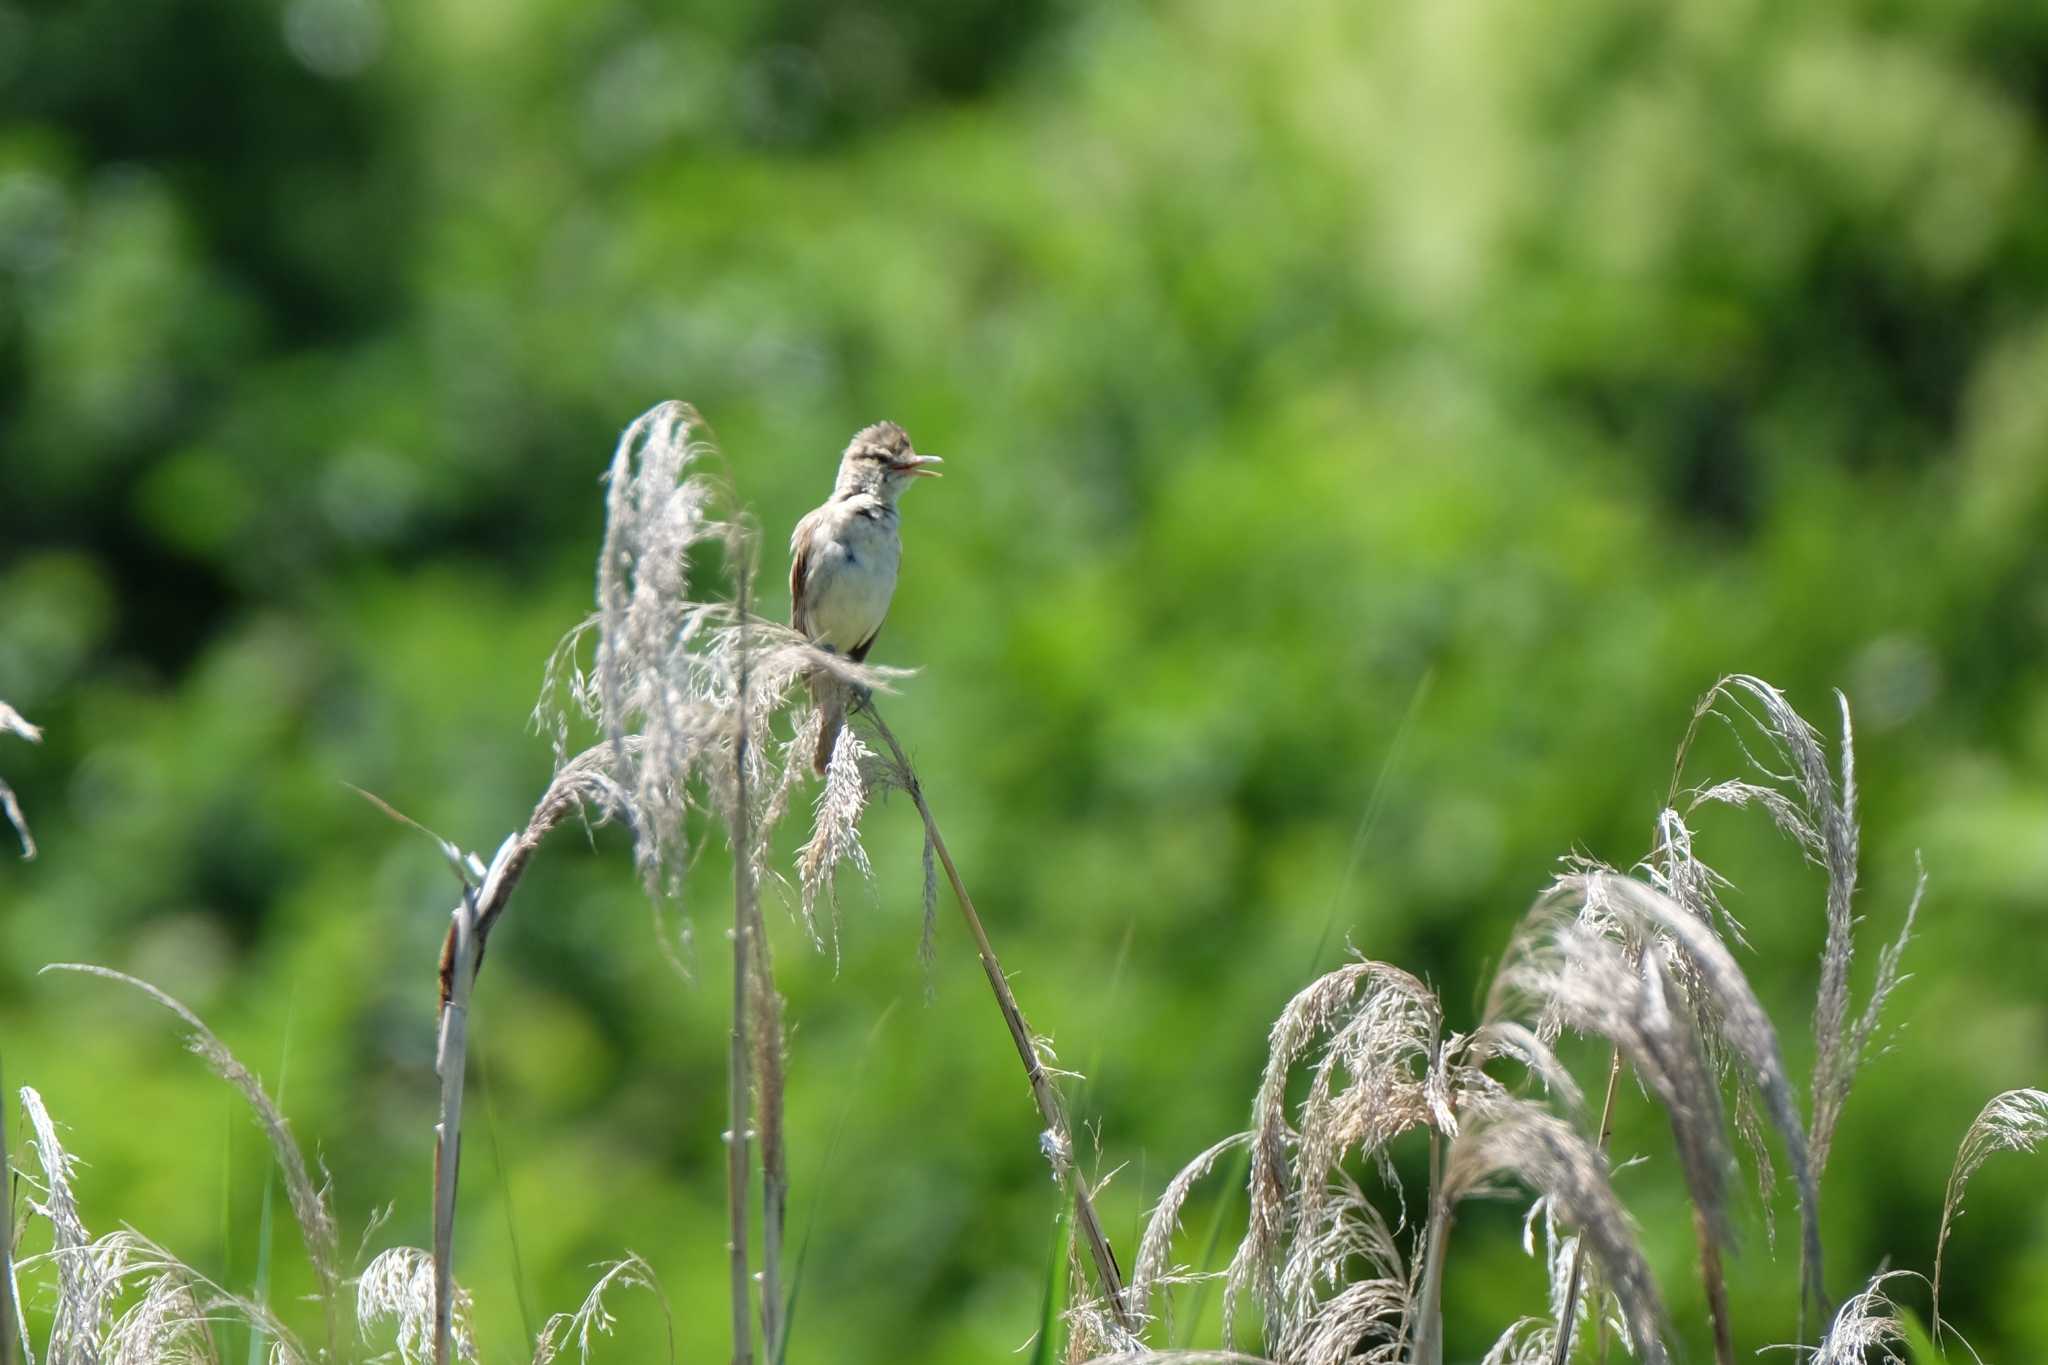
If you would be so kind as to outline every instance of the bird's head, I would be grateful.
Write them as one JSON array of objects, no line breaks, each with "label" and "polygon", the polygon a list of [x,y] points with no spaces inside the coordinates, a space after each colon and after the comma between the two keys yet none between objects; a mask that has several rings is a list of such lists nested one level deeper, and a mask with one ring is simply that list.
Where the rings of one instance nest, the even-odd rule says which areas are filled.
[{"label": "bird's head", "polygon": [[938,477],[941,457],[916,453],[906,432],[895,423],[883,421],[864,428],[851,439],[842,457],[837,492],[843,493],[873,492],[893,503],[916,477]]}]

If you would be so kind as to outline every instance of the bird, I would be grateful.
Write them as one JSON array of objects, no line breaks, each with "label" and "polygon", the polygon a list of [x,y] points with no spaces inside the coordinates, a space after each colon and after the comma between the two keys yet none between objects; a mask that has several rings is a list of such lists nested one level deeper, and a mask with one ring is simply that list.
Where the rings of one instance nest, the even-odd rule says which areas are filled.
[{"label": "bird", "polygon": [[[897,501],[917,477],[938,477],[941,457],[917,453],[904,429],[892,421],[881,421],[860,429],[845,447],[831,497],[798,521],[791,538],[791,626],[817,647],[856,662],[865,661],[888,611],[902,558]],[[842,681],[816,670],[808,684],[822,719],[813,764],[816,774],[825,775],[845,719],[847,692]]]}]

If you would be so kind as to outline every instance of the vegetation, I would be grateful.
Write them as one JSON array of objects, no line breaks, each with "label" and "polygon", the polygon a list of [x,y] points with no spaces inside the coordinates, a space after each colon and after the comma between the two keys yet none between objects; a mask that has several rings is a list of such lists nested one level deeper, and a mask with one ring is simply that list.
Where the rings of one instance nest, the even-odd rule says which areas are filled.
[{"label": "vegetation", "polygon": [[[1057,1039],[1078,1170],[1127,1278],[1171,1172],[1248,1122],[1269,1052],[1260,1025],[1353,954],[1406,969],[1438,997],[1446,1035],[1479,1027],[1504,948],[1564,849],[1627,871],[1654,843],[1686,704],[1733,670],[1767,678],[1833,732],[1832,688],[1855,701],[1863,932],[1839,1022],[1854,1027],[1925,864],[1930,883],[1896,991],[1827,1144],[1818,1216],[1831,1304],[1884,1264],[1932,1274],[1958,1136],[1989,1097],[2043,1087],[2048,680],[2040,526],[2048,522],[2042,12],[2028,0],[1872,0],[1804,7],[1583,0],[1517,13],[1459,3],[1118,6],[769,3],[665,10],[563,0],[400,6],[373,0],[28,0],[0,7],[0,688],[44,739],[0,733],[0,765],[40,851],[0,860],[0,1065],[65,1124],[85,1227],[134,1226],[313,1345],[327,1333],[269,1146],[146,998],[44,964],[104,963],[184,1001],[265,1084],[331,1187],[343,1279],[373,1211],[394,1208],[369,1250],[434,1244],[435,960],[458,888],[429,850],[347,790],[365,789],[488,860],[554,780],[550,746],[523,734],[539,659],[589,607],[605,457],[624,417],[682,393],[718,423],[712,469],[754,514],[753,614],[782,619],[780,534],[822,495],[848,432],[885,416],[949,462],[907,516],[905,580],[872,663],[912,669],[882,701],[1032,1029]],[[924,821],[900,792],[857,826],[875,878],[815,881],[805,945],[806,785],[761,863],[760,903],[785,1019],[789,1357],[916,1364],[1002,1358],[1041,1326],[1063,1230],[1033,1104],[937,866],[931,964],[920,959]],[[486,1354],[512,1360],[629,1250],[661,1274],[681,1359],[730,1350],[728,837],[699,809],[682,890],[651,927],[628,828],[565,824],[525,871],[472,998],[456,1262]],[[1752,948],[1727,941],[1775,1029],[1806,1131],[1816,1070],[1815,974],[1830,939],[1823,881],[1764,819],[1708,805],[1689,824]],[[1941,1257],[1941,1311],[1988,1360],[2026,1360],[2048,1337],[2048,1239],[2035,1161],[1997,1157],[1976,1170]],[[1671,1125],[1631,1062],[1614,1090],[1614,1177],[1679,1344],[1707,1359],[1714,1319]],[[1548,1292],[1513,1206],[1458,1203],[1443,1282],[1445,1360],[1473,1361]],[[1722,1277],[1736,1347],[1802,1340],[1792,1184],[1777,1185],[1775,1241],[1746,1178],[1727,1180]],[[1234,1147],[1193,1191],[1166,1265],[1224,1269],[1249,1224]],[[618,1359],[665,1359],[669,1329],[652,1296],[611,1294]],[[1564,1032],[1555,1043],[1597,1132],[1614,1045]],[[1221,1342],[1222,1292],[1155,1288],[1179,1343]],[[1426,1130],[1387,1147],[1417,1229],[1431,1181]],[[1678,787],[1747,771],[1727,732],[1704,727]],[[699,582],[739,591],[722,545],[704,545]],[[39,1174],[20,1107],[7,1105],[15,1165]],[[1925,1319],[1928,1288],[1897,1278],[1879,1287]]]},{"label": "vegetation", "polygon": [[[727,1196],[733,1360],[786,1359],[795,1293],[781,1287],[789,1176],[784,1140],[786,1028],[757,887],[774,876],[773,837],[817,748],[821,711],[804,703],[777,733],[797,685],[822,670],[856,692],[855,725],[840,733],[800,858],[803,922],[818,939],[817,907],[843,864],[868,872],[860,819],[875,793],[908,791],[924,824],[927,868],[942,861],[1046,1124],[1040,1145],[1071,1201],[1073,1304],[1059,1317],[1065,1359],[1196,1359],[1166,1349],[1174,1288],[1222,1279],[1222,1347],[1250,1338],[1274,1365],[1443,1361],[1451,1233],[1459,1203],[1516,1182],[1536,1194],[1524,1223],[1543,1226],[1551,1312],[1516,1318],[1486,1353],[1488,1364],[1562,1362],[1610,1327],[1636,1359],[1671,1360],[1663,1296],[1611,1176],[1605,1148],[1625,1067],[1665,1111],[1692,1215],[1717,1365],[1733,1365],[1735,1330],[1722,1264],[1732,1237],[1727,1089],[1769,1219],[1777,1179],[1763,1129],[1775,1129],[1798,1207],[1800,1309],[1829,1307],[1819,1219],[1821,1175],[1856,1072],[1876,1040],[1921,904],[1917,889],[1853,1019],[1849,1005],[1860,831],[1847,701],[1838,763],[1778,690],[1753,676],[1725,677],[1699,703],[1649,852],[1632,875],[1580,858],[1536,901],[1496,973],[1483,1016],[1471,1032],[1447,1032],[1442,1004],[1422,980],[1395,966],[1360,958],[1303,988],[1275,1023],[1249,1130],[1208,1147],[1173,1178],[1151,1214],[1128,1285],[1106,1237],[1043,1042],[1030,1032],[907,757],[872,699],[889,675],[821,651],[750,609],[755,547],[742,519],[720,517],[691,410],[671,402],[629,427],[610,470],[596,612],[556,650],[536,719],[556,736],[556,773],[525,826],[488,863],[435,836],[463,888],[441,956],[433,1250],[384,1249],[353,1280],[357,1337],[344,1342],[338,1221],[275,1102],[195,1014],[150,984],[102,967],[69,967],[132,985],[184,1020],[190,1046],[252,1106],[275,1154],[324,1309],[324,1334],[310,1346],[261,1302],[238,1295],[131,1229],[92,1238],[78,1213],[75,1168],[36,1089],[20,1091],[41,1173],[28,1208],[50,1227],[49,1248],[24,1264],[55,1290],[44,1356],[56,1364],[223,1360],[215,1324],[234,1320],[273,1362],[357,1359],[388,1318],[402,1360],[479,1360],[473,1301],[453,1278],[469,1015],[486,944],[543,840],[572,816],[626,826],[650,897],[681,897],[696,812],[722,833],[734,868]],[[1698,857],[1693,824],[1712,805],[1762,810],[1827,877],[1810,1109],[1803,1125],[1775,1028],[1729,947],[1746,943],[1722,876]],[[1941,1256],[1966,1184],[1996,1149],[2030,1150],[2048,1136],[2048,1093],[2020,1089],[1994,1098],[1965,1135],[1949,1181],[1931,1285],[1937,1306]],[[1193,1189],[1230,1153],[1245,1154],[1246,1232],[1224,1270],[1175,1260],[1181,1217]],[[1907,1317],[1885,1287],[1903,1272],[1878,1269],[1822,1328],[1815,1358],[1859,1362],[1872,1349],[1903,1365]],[[631,1252],[606,1268],[578,1311],[552,1317],[531,1344],[535,1365],[609,1327],[608,1287],[659,1284],[651,1264]],[[1751,771],[1732,779],[1684,787],[1688,757],[1706,721],[1726,723]],[[1614,1046],[1598,1124],[1556,1046],[1567,1030]],[[1391,1152],[1411,1131],[1428,1135],[1429,1183],[1412,1227]],[[737,595],[721,603],[697,588],[697,561],[712,547],[734,571]],[[1517,1066],[1542,1089],[1539,1097],[1502,1083],[1491,1065]],[[755,1177],[761,1185],[760,1253],[750,1253]],[[10,1312],[19,1307],[10,1233],[5,1264]],[[568,744],[580,720],[596,730],[587,749]],[[24,1315],[21,1353],[35,1358]]]}]

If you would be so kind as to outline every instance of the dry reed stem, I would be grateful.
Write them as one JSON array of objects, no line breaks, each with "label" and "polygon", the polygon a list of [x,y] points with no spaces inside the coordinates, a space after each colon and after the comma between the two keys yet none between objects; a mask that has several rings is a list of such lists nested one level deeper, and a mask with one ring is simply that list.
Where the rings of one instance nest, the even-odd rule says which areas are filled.
[{"label": "dry reed stem", "polygon": [[[1581,1287],[1585,1247],[1585,1239],[1579,1238],[1574,1248],[1566,1293],[1558,1325],[1557,1343],[1552,1365],[1564,1365],[1569,1356],[1575,1320],[1576,1301]],[[1621,1052],[1618,1046],[1612,1050],[1607,1088],[1601,1115],[1596,1150],[1604,1161],[1611,1140],[1613,1117],[1622,1066]]]},{"label": "dry reed stem", "polygon": [[[479,917],[476,894],[467,887],[454,912],[444,962],[436,1067],[442,1083],[434,1159],[433,1350],[434,1365],[450,1365],[455,1314],[452,1267],[456,1196],[459,1176],[462,1100],[466,1065],[468,1004],[480,961]],[[501,865],[515,841],[507,840],[494,866]]]},{"label": "dry reed stem", "polygon": [[[739,650],[738,703],[734,712],[734,799],[731,816],[734,881],[732,1016],[729,1039],[729,1129],[726,1135],[732,1346],[733,1365],[750,1365],[752,1354],[751,1278],[748,1245],[749,1167],[749,979],[754,969],[756,918],[751,912],[751,842],[746,829],[747,690],[749,683],[749,656],[745,646],[746,576],[742,568],[740,579],[741,646]],[[768,1294],[762,1300],[763,1337],[772,1333]]]},{"label": "dry reed stem", "polygon": [[[752,1082],[751,1091],[761,1148],[763,1199],[759,1314],[763,1358],[772,1363],[781,1359],[786,1329],[780,1272],[789,1191],[784,1130],[784,1040],[780,999],[774,984],[772,950],[760,904],[755,858],[757,838],[752,828],[754,814],[748,795],[752,667],[749,633],[750,567],[743,558],[738,579],[738,637],[732,765],[734,792],[730,807],[730,842],[734,857],[735,925],[745,927],[736,944],[735,971],[751,971],[749,1018],[739,1023],[751,1051]],[[735,1113],[744,1113],[750,1090],[743,1087],[735,1097]],[[745,1175],[744,1148],[735,1146],[741,1158],[741,1173]],[[738,947],[748,948],[742,963]],[[770,794],[772,808],[779,794]]]},{"label": "dry reed stem", "polygon": [[789,1192],[784,1117],[784,1094],[782,1002],[774,986],[771,954],[756,895],[754,906],[754,936],[757,978],[754,985],[755,1017],[753,1024],[755,1094],[763,1179],[763,1217],[760,1315],[764,1358],[772,1364],[782,1358],[787,1327],[780,1274]]},{"label": "dry reed stem", "polygon": [[1076,1219],[1116,1326],[1128,1334],[1136,1331],[1126,1303],[1121,1273],[1095,1208],[1086,1180],[1072,1166],[1073,1141],[1062,1104],[1039,1058],[1032,1035],[930,809],[914,767],[869,695],[858,700],[856,708],[869,716],[901,772],[907,790],[924,823],[926,834],[948,879],[969,931],[1052,1140],[1044,1145],[1052,1155],[1056,1177],[1072,1188]]},{"label": "dry reed stem", "polygon": [[1450,1224],[1450,1202],[1443,1194],[1443,1165],[1442,1134],[1432,1127],[1430,1140],[1429,1209],[1425,1246],[1425,1259],[1413,1358],[1415,1365],[1441,1365],[1443,1335],[1441,1305],[1446,1243]]},{"label": "dry reed stem", "polygon": [[[434,1182],[436,1328],[434,1338],[435,1365],[447,1365],[453,1310],[453,1235],[460,1160],[461,1116],[466,1066],[468,1005],[489,936],[541,843],[569,814],[592,804],[605,811],[617,805],[617,788],[603,766],[618,748],[603,744],[561,764],[522,831],[505,838],[476,888],[465,883],[461,901],[451,913],[451,924],[440,953],[437,976],[439,1011],[436,1069],[443,1085],[436,1135]],[[460,871],[466,863],[451,843],[439,839],[452,864]],[[405,823],[415,824],[372,796],[375,803]]]},{"label": "dry reed stem", "polygon": [[[0,1365],[17,1365],[26,1358],[28,1347],[25,1324],[21,1323],[13,1253],[11,1149],[7,1140],[6,1110],[7,1105],[4,1075],[0,1075],[0,1272],[4,1272],[4,1283],[0,1283]],[[18,1324],[21,1335],[17,1341]]]}]

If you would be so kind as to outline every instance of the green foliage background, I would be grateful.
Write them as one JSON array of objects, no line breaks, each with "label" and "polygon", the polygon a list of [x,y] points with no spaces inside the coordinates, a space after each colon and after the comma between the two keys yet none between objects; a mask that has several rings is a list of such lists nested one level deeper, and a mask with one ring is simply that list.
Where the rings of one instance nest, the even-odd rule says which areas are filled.
[{"label": "green foliage background", "polygon": [[[13,0],[0,19],[0,694],[49,731],[42,747],[0,742],[44,857],[0,866],[0,1055],[69,1126],[95,1231],[129,1220],[236,1287],[256,1279],[264,1168],[256,1132],[148,1005],[39,965],[85,959],[143,974],[194,1005],[272,1083],[329,1168],[349,1226],[395,1202],[377,1245],[428,1240],[433,961],[452,887],[432,847],[375,816],[345,781],[488,853],[545,784],[547,744],[523,728],[549,645],[588,607],[603,467],[618,428],[662,397],[700,406],[780,568],[780,530],[821,497],[848,432],[887,415],[949,463],[907,503],[906,575],[877,659],[922,670],[891,705],[1031,1017],[1082,1071],[1121,1247],[1169,1169],[1244,1120],[1270,1018],[1343,944],[1428,974],[1464,1022],[1510,925],[1567,849],[1626,863],[1646,849],[1691,702],[1723,671],[1766,675],[1827,729],[1836,685],[1857,709],[1869,932],[1891,934],[1923,853],[1932,886],[1895,1041],[1852,1099],[1822,1197],[1837,1298],[1882,1262],[1926,1269],[1953,1144],[1992,1092],[2048,1079],[2048,11],[2033,0],[1422,0],[634,5],[573,0]],[[794,1226],[808,1237],[794,1360],[1001,1360],[1033,1330],[1055,1210],[1028,1097],[962,936],[943,919],[937,969],[920,968],[916,818],[898,801],[869,819],[877,888],[848,895],[838,961],[778,919],[789,1010]],[[494,942],[475,1017],[489,1128],[471,1132],[460,1259],[496,1362],[625,1247],[662,1272],[687,1361],[722,1354],[720,871],[708,855],[681,915],[700,929],[695,986],[664,966],[617,831],[549,846]],[[1951,1251],[1952,1314],[1989,1358],[2024,1359],[2048,1342],[2048,1209],[2038,1164],[2002,1157],[1985,1169]],[[1821,923],[1820,878],[1754,819],[1722,817],[1704,835],[1756,943],[1751,970],[1801,1067]],[[1448,1286],[1452,1356],[1469,1359],[1542,1294],[1505,1206],[1469,1211]],[[1694,1355],[1706,1350],[1667,1134],[1626,1090],[1620,1149],[1653,1157],[1624,1179]],[[1796,1271],[1767,1245],[1752,1202],[1734,1277],[1740,1347],[1791,1338]],[[610,1359],[658,1358],[658,1315],[636,1304]],[[291,1312],[309,1280],[281,1223],[271,1291]]]}]

